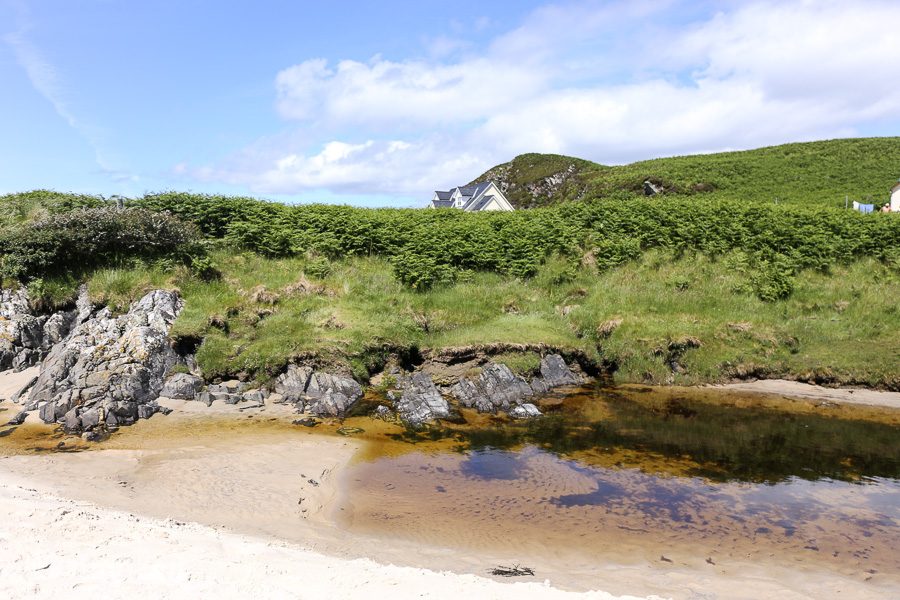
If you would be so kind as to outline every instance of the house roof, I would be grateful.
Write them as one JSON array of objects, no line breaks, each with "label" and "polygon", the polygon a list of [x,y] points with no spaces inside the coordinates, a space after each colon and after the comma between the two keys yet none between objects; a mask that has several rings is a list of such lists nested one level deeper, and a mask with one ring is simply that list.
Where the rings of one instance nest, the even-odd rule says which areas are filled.
[{"label": "house roof", "polygon": [[462,203],[459,208],[466,211],[478,211],[482,209],[495,199],[495,195],[485,195],[485,192],[491,187],[492,181],[475,184],[471,184],[454,188],[449,191],[435,191],[437,199],[432,201],[432,205],[436,208],[451,207],[453,206],[452,198],[457,191],[461,197]]}]

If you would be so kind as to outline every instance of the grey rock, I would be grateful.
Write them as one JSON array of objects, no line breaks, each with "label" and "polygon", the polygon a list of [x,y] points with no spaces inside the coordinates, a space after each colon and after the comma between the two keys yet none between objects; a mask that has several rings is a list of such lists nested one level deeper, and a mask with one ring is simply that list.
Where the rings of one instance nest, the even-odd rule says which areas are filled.
[{"label": "grey rock", "polygon": [[348,377],[317,371],[305,366],[289,365],[286,371],[276,379],[274,390],[285,400],[301,407],[306,400],[306,410],[321,416],[342,416],[362,395],[362,388],[356,381]]},{"label": "grey rock", "polygon": [[171,376],[166,380],[160,392],[160,396],[175,399],[190,400],[194,398],[198,392],[202,389],[203,381],[200,377],[191,374],[179,373]]},{"label": "grey rock", "polygon": [[247,388],[246,384],[238,380],[231,380],[223,382],[222,386],[228,393],[235,394],[239,394]]},{"label": "grey rock", "polygon": [[211,393],[207,391],[198,393],[195,397],[196,400],[205,404],[209,407],[213,403],[213,398]]},{"label": "grey rock", "polygon": [[81,420],[78,415],[78,411],[77,407],[69,410],[64,416],[64,420],[63,424],[64,428],[67,432],[77,432],[81,431]]},{"label": "grey rock", "polygon": [[335,417],[342,416],[352,405],[355,401],[350,398],[346,395],[338,391],[326,390],[323,394],[306,404],[306,411],[319,416],[326,416]]},{"label": "grey rock", "polygon": [[[221,401],[227,404],[235,404],[236,402],[235,398],[239,398],[234,395],[229,393],[225,391],[210,391],[209,393],[213,401]],[[210,386],[211,388],[214,386]]]},{"label": "grey rock", "polygon": [[450,414],[450,406],[435,386],[429,374],[423,372],[419,372],[412,375],[409,381],[403,385],[403,392],[399,401],[396,406],[397,412],[401,419],[408,424],[415,427],[420,426],[427,422],[442,418],[447,418]]},{"label": "grey rock", "polygon": [[233,405],[243,401],[242,396],[238,394],[228,393],[223,395],[225,396],[224,401],[226,404]]},{"label": "grey rock", "polygon": [[494,413],[498,410],[508,411],[510,407],[520,404],[524,399],[533,395],[532,389],[524,379],[512,373],[506,365],[490,362],[476,379],[460,379],[458,383],[451,388],[451,393],[464,407],[475,408],[480,412]]},{"label": "grey rock", "polygon": [[570,370],[560,355],[556,354],[552,354],[542,358],[540,366],[541,377],[534,380],[531,385],[534,392],[538,394],[544,393],[550,389],[557,387],[568,385],[574,385],[580,383],[580,379]]},{"label": "grey rock", "polygon": [[516,419],[524,419],[537,417],[542,415],[537,406],[531,403],[525,403],[514,407],[509,412],[509,416]]},{"label": "grey rock", "polygon": [[7,423],[7,425],[21,425],[26,419],[28,414],[27,411],[20,411],[11,419]]},{"label": "grey rock", "polygon": [[148,419],[157,412],[159,406],[148,404],[143,404],[137,406],[138,419]]},{"label": "grey rock", "polygon": [[[132,305],[127,313],[113,318],[108,309],[93,310],[84,292],[80,295],[77,323],[65,339],[53,346],[43,363],[39,376],[31,392],[29,405],[36,406],[45,401],[39,416],[46,422],[53,422],[78,405],[80,413],[102,406],[116,414],[120,425],[153,413],[155,409],[138,408],[156,400],[163,386],[165,374],[174,366],[178,359],[167,338],[168,330],[183,304],[175,293],[156,289]],[[73,417],[69,424],[76,424]]]},{"label": "grey rock", "polygon": [[119,423],[118,417],[114,413],[110,412],[105,414],[105,424],[108,429],[117,428]]},{"label": "grey rock", "polygon": [[300,399],[304,394],[313,371],[310,367],[301,367],[291,364],[284,373],[277,378],[275,382],[274,391],[287,399]]},{"label": "grey rock", "polygon": [[395,417],[395,413],[388,407],[383,405],[378,405],[372,414],[372,417],[378,419],[386,421],[393,421]]},{"label": "grey rock", "polygon": [[93,431],[83,432],[81,436],[84,441],[93,442],[100,442],[103,438],[101,434]]},{"label": "grey rock", "polygon": [[250,402],[264,403],[267,397],[266,390],[254,389],[243,392],[241,395],[242,400]]},{"label": "grey rock", "polygon": [[86,430],[92,429],[98,425],[100,420],[100,412],[98,408],[92,408],[81,413],[80,417],[81,423],[81,427]]},{"label": "grey rock", "polygon": [[10,399],[12,402],[17,404],[26,396],[28,392],[37,381],[37,375],[31,378],[12,395]]},{"label": "grey rock", "polygon": [[55,402],[47,402],[40,406],[39,411],[39,417],[43,422],[48,423],[54,423],[56,420],[55,412],[56,404]]}]

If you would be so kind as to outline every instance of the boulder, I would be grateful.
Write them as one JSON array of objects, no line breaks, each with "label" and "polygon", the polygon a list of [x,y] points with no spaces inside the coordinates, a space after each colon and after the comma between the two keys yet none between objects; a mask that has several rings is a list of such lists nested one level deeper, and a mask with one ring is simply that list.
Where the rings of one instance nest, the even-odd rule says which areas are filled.
[{"label": "boulder", "polygon": [[560,355],[556,354],[552,354],[542,358],[540,365],[541,377],[533,379],[531,386],[535,394],[541,394],[546,392],[553,388],[568,385],[575,385],[581,382],[580,378],[574,375]]},{"label": "boulder", "polygon": [[197,394],[203,388],[203,380],[199,377],[191,374],[183,373],[178,373],[169,377],[165,382],[160,392],[160,396],[173,399],[189,400],[194,399]]},{"label": "boulder", "polygon": [[305,405],[306,411],[322,416],[342,416],[362,395],[362,388],[356,381],[349,377],[317,371],[305,366],[289,365],[285,372],[276,379],[274,389],[284,402],[289,402],[301,409]]},{"label": "boulder", "polygon": [[255,402],[263,404],[268,396],[267,392],[265,390],[257,389],[254,389],[243,392],[241,395],[243,401],[251,402]]},{"label": "boulder", "polygon": [[526,403],[513,407],[509,412],[509,416],[515,419],[524,419],[537,417],[542,415],[537,406],[531,403]]},{"label": "boulder", "polygon": [[19,371],[34,365],[42,360],[53,345],[59,342],[67,336],[75,320],[75,311],[62,311],[49,315],[35,315],[29,305],[26,290],[0,290],[0,370],[12,369]]},{"label": "boulder", "polygon": [[403,392],[399,401],[396,405],[397,413],[404,422],[414,427],[418,427],[429,421],[450,417],[450,408],[448,403],[440,393],[434,384],[431,376],[423,372],[419,372],[412,375],[410,379],[402,384]]},{"label": "boulder", "polygon": [[29,397],[28,409],[40,408],[40,418],[49,424],[66,415],[65,426],[83,428],[81,417],[84,413],[102,407],[107,414],[115,414],[118,425],[128,424],[139,418],[147,418],[157,410],[146,405],[155,401],[163,387],[165,374],[177,363],[178,358],[167,337],[168,330],[184,304],[174,292],[155,289],[134,303],[126,314],[114,318],[106,308],[94,312],[84,292],[79,297],[78,322],[65,339],[54,346],[47,356]]},{"label": "boulder", "polygon": [[11,426],[21,425],[26,420],[28,412],[24,411],[20,411],[11,419],[7,423],[7,425],[13,425]]},{"label": "boulder", "polygon": [[37,375],[31,378],[12,395],[10,399],[12,402],[17,404],[24,399],[28,392],[37,381]]},{"label": "boulder", "polygon": [[511,407],[522,403],[524,399],[533,395],[532,389],[524,379],[512,373],[506,365],[490,362],[476,379],[461,379],[450,390],[462,406],[469,408],[475,408],[480,412],[494,413],[498,410],[508,411]]},{"label": "boulder", "polygon": [[395,417],[395,413],[388,407],[384,405],[378,405],[372,413],[372,417],[378,419],[385,421],[393,421]]}]

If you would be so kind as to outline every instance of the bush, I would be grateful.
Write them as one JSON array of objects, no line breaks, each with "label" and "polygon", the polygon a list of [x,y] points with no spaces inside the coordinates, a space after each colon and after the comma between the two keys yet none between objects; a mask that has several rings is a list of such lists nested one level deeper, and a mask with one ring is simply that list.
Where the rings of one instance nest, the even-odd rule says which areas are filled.
[{"label": "bush", "polygon": [[94,208],[53,215],[41,220],[0,233],[0,276],[27,281],[48,275],[61,274],[134,258],[147,259],[170,256],[186,260],[191,253],[202,253],[194,227],[183,223],[171,215],[140,209],[119,210],[108,208]]}]

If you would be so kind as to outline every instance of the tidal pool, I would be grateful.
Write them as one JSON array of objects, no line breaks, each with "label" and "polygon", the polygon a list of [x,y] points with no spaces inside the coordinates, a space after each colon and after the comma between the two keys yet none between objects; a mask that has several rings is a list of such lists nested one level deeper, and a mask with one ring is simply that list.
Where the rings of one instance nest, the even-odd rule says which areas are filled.
[{"label": "tidal pool", "polygon": [[346,472],[339,520],[347,529],[460,548],[547,553],[562,556],[722,564],[741,561],[820,565],[864,578],[881,574],[900,576],[900,411],[725,394],[711,391],[630,387],[613,389],[585,388],[543,399],[544,418],[520,424],[464,412],[466,423],[446,424],[423,431],[385,431],[385,441]]}]

